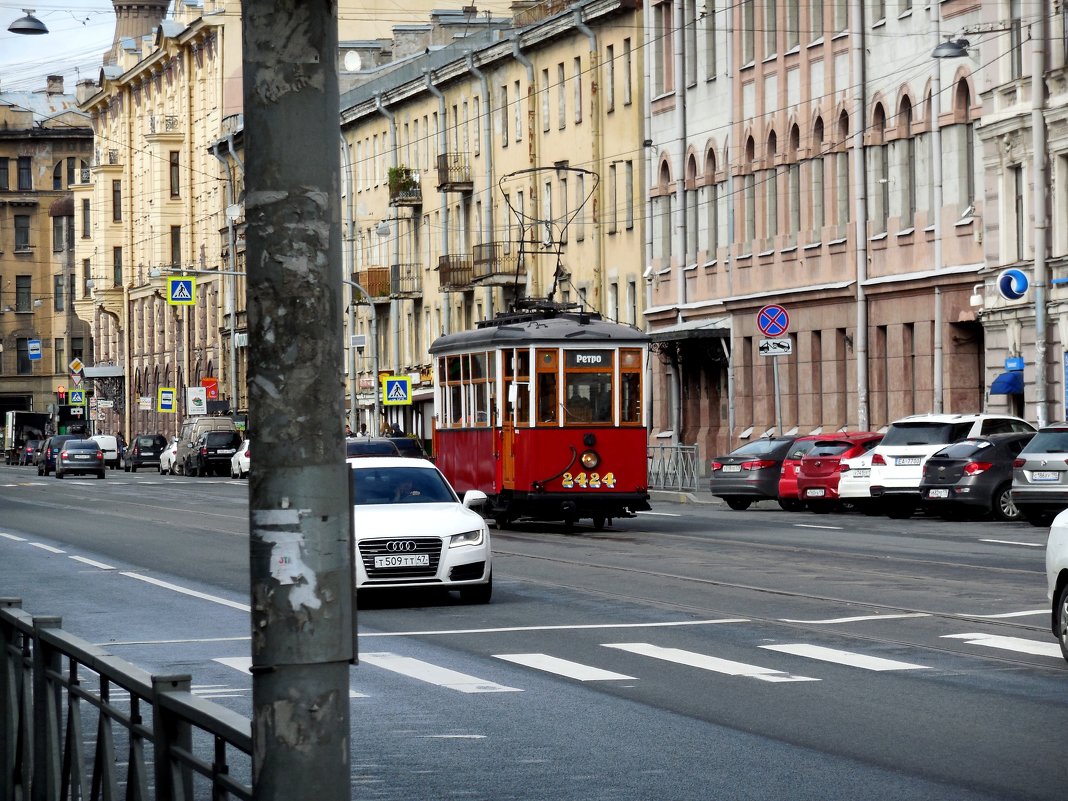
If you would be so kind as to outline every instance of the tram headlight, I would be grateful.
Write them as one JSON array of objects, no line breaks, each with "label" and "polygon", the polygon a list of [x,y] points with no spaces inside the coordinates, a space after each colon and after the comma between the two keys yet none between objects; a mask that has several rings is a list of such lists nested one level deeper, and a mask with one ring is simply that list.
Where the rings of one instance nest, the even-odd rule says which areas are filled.
[{"label": "tram headlight", "polygon": [[587,450],[581,454],[581,463],[585,469],[590,470],[596,468],[599,463],[600,459],[599,455],[595,451]]}]

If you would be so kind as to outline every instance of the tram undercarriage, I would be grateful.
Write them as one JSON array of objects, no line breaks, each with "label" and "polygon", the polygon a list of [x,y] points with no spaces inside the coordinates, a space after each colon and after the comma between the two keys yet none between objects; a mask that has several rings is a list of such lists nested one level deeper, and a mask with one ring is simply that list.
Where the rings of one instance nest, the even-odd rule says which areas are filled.
[{"label": "tram undercarriage", "polygon": [[544,521],[561,521],[567,526],[574,525],[579,519],[591,519],[596,530],[601,530],[614,519],[634,518],[638,511],[650,511],[649,496],[645,493],[621,493],[606,497],[577,496],[566,493],[505,491],[497,495],[491,495],[483,510],[484,516],[494,520],[499,528],[520,519]]}]

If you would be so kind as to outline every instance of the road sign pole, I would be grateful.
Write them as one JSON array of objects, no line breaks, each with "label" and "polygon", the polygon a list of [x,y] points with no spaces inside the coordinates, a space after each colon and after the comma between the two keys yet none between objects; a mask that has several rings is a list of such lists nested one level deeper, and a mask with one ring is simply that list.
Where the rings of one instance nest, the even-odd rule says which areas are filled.
[{"label": "road sign pole", "polygon": [[780,379],[779,374],[779,357],[772,358],[773,364],[774,398],[777,435],[781,436],[783,431],[781,407]]}]

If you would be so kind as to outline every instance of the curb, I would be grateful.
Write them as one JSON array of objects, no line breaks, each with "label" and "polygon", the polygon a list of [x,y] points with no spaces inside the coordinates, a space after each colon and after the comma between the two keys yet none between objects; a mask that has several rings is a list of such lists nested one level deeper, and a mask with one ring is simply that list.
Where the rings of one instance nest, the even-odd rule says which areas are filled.
[{"label": "curb", "polygon": [[650,499],[683,504],[718,505],[725,505],[722,500],[713,496],[701,497],[692,492],[669,490],[649,490]]}]

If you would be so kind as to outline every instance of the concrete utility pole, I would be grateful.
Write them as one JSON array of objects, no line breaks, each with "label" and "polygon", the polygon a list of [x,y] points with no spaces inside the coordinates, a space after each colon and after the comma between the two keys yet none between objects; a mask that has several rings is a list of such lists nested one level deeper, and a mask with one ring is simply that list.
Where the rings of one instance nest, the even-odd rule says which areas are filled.
[{"label": "concrete utility pole", "polygon": [[242,4],[249,345],[249,404],[258,457],[250,482],[250,549],[252,605],[253,797],[257,801],[305,798],[334,801],[351,798],[349,666],[354,657],[355,620],[352,599],[352,507],[343,445],[342,306],[338,126],[337,9],[335,0],[244,0]]}]

